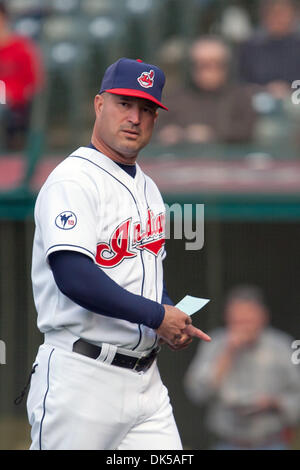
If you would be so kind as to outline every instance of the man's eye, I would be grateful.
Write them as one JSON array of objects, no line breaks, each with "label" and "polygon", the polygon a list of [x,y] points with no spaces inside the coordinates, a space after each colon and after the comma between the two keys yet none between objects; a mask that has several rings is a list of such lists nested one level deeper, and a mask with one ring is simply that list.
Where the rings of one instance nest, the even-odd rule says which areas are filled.
[{"label": "man's eye", "polygon": [[151,114],[154,114],[154,110],[151,108],[146,107],[145,109],[144,107],[144,111]]}]

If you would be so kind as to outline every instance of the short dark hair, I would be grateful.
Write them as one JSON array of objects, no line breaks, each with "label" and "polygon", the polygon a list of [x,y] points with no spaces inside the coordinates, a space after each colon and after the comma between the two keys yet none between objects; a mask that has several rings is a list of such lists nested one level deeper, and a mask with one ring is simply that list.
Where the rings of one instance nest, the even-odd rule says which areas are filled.
[{"label": "short dark hair", "polygon": [[4,0],[0,0],[0,14],[5,15],[3,16],[8,16],[8,12],[7,8],[6,3]]},{"label": "short dark hair", "polygon": [[261,16],[262,15],[269,11],[271,8],[279,4],[284,5],[290,6],[296,10],[298,6],[298,1],[294,0],[261,0],[259,6]]},{"label": "short dark hair", "polygon": [[257,287],[259,286],[245,284],[243,285],[238,285],[231,289],[228,294],[226,298],[226,303],[227,305],[233,301],[239,300],[249,302],[253,302],[265,308],[267,308],[264,294],[261,288]]},{"label": "short dark hair", "polygon": [[190,46],[190,53],[191,53],[194,47],[200,44],[211,43],[216,43],[220,45],[223,49],[226,57],[226,62],[228,63],[232,60],[231,48],[230,44],[221,36],[216,34],[204,34],[194,39]]}]

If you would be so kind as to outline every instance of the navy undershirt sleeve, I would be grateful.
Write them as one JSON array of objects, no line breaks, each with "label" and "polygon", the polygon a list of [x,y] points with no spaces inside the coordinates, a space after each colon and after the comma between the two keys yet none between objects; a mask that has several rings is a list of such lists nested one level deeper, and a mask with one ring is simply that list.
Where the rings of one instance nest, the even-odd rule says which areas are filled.
[{"label": "navy undershirt sleeve", "polygon": [[90,311],[100,314],[129,321],[133,323],[143,324],[153,329],[157,329],[161,324],[163,320],[165,312],[163,305],[139,295],[131,293],[120,286],[113,280],[87,256],[79,252],[62,250],[50,254],[48,258],[53,274],[56,283],[61,292],[77,304]]},{"label": "navy undershirt sleeve", "polygon": [[171,300],[167,291],[166,285],[164,280],[163,285],[162,301],[161,303],[163,304],[170,305],[174,306],[174,304],[172,300]]}]

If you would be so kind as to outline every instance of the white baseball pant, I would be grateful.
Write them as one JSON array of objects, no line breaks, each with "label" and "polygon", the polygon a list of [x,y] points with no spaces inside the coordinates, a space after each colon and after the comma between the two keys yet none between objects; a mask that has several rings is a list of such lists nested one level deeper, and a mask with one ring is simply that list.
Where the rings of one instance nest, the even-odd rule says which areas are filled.
[{"label": "white baseball pant", "polygon": [[112,365],[49,345],[44,343],[39,349],[35,363],[38,364],[32,377],[27,403],[28,418],[31,425],[32,450],[168,450],[181,450],[182,446],[170,403],[167,389],[163,384],[155,361],[147,372],[141,373]]}]

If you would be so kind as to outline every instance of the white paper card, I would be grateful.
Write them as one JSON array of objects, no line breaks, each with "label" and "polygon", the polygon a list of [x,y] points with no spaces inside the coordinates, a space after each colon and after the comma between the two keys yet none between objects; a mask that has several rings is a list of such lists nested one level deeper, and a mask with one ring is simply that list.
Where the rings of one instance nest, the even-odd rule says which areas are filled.
[{"label": "white paper card", "polygon": [[207,299],[195,297],[188,295],[186,295],[180,302],[175,305],[176,307],[188,315],[191,315],[203,308],[210,300],[211,299]]}]

